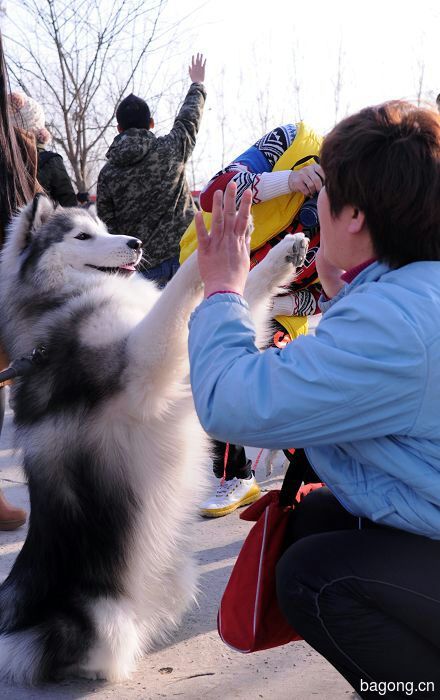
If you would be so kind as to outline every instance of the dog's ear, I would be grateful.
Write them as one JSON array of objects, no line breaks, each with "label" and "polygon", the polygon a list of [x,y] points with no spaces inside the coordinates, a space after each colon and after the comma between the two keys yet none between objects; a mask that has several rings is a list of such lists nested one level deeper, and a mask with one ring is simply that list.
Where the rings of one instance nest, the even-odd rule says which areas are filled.
[{"label": "dog's ear", "polygon": [[20,250],[24,251],[30,245],[35,234],[48,220],[53,214],[56,208],[55,204],[46,196],[41,193],[37,193],[34,198],[33,201],[26,206],[19,215],[15,226],[16,234],[16,243]]},{"label": "dog's ear", "polygon": [[13,257],[21,254],[28,249],[36,233],[41,227],[55,211],[55,206],[44,194],[39,194],[29,203],[22,208],[19,213],[14,216],[8,228],[6,238],[4,249],[2,251],[2,257],[9,255],[11,261],[15,258]]},{"label": "dog's ear", "polygon": [[37,193],[33,200],[30,215],[30,229],[34,232],[41,228],[53,214],[56,208],[55,204],[46,196],[41,193]]}]

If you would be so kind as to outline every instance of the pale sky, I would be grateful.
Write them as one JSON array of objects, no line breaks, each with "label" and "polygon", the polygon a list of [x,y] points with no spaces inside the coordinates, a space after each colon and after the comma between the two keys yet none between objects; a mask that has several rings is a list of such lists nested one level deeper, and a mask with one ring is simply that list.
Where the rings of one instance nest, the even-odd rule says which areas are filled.
[{"label": "pale sky", "polygon": [[[417,0],[409,5],[396,0],[370,0],[364,3],[353,0],[315,0],[309,3],[290,0],[206,0],[169,0],[165,18],[182,19],[183,32],[174,65],[185,74],[186,52],[201,50],[207,57],[206,83],[208,94],[206,109],[194,158],[199,180],[203,181],[220,168],[222,159],[227,163],[264,133],[264,129],[301,118],[323,134],[332,127],[336,118],[335,88],[338,81],[338,63],[341,86],[338,119],[367,105],[394,98],[416,99],[419,93],[419,82],[422,76],[422,91],[424,99],[433,99],[440,91],[440,2]],[[159,129],[164,126],[159,105],[157,119]]]},{"label": "pale sky", "polygon": [[[191,186],[201,187],[217,171],[273,127],[302,119],[322,134],[328,131],[337,120],[367,105],[395,98],[417,99],[418,95],[431,100],[440,92],[440,0],[415,0],[408,6],[399,0],[316,0],[312,2],[288,0],[169,0],[158,26],[158,40],[143,73],[130,89],[149,101],[155,118],[157,134],[166,133],[189,84],[187,69],[192,52],[202,51],[207,59],[206,84],[208,96],[194,157],[187,168]],[[20,2],[10,1],[11,12],[19,14]],[[6,25],[13,37],[14,28]],[[124,70],[123,55],[119,69]]]}]

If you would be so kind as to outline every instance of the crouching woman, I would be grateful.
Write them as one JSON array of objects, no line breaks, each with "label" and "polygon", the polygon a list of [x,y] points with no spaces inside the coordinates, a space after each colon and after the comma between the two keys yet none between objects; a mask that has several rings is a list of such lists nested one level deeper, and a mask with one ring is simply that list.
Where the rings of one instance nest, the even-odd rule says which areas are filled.
[{"label": "crouching woman", "polygon": [[315,336],[302,336],[282,349],[257,350],[247,306],[242,296],[249,268],[246,231],[249,201],[244,199],[237,215],[229,193],[216,199],[211,236],[207,237],[202,220],[198,218],[199,264],[207,296],[192,316],[189,341],[192,385],[197,412],[204,428],[215,439],[266,448],[302,447],[326,487],[305,498],[292,515],[290,545],[278,565],[277,586],[280,605],[291,625],[346,678],[362,698],[377,697],[377,690],[386,686],[389,697],[401,697],[409,686],[437,698],[440,687],[440,365],[440,115],[402,102],[392,102],[363,110],[337,124],[324,141],[320,158],[326,182],[317,199],[322,241],[317,266],[325,296],[320,300],[324,315]]}]

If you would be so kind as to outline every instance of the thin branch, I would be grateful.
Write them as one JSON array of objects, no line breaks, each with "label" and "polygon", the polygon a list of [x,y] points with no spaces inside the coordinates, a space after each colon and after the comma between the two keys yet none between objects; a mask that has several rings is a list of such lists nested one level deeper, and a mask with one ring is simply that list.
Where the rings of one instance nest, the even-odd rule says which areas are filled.
[{"label": "thin branch", "polygon": [[[16,4],[17,12],[7,19],[14,29],[9,43],[11,54],[9,59],[11,74],[25,92],[35,92],[36,98],[41,97],[47,114],[47,123],[55,143],[67,157],[77,185],[86,185],[86,180],[96,169],[95,164],[101,160],[107,134],[113,121],[116,106],[131,84],[136,82],[146,58],[159,55],[173,43],[182,32],[182,19],[177,23],[160,23],[167,0],[113,0],[111,5],[98,0],[10,0],[10,5]],[[120,64],[120,55],[129,57],[122,71]],[[162,92],[152,90],[151,100],[159,99]],[[151,81],[156,80],[156,71],[153,67]],[[112,104],[111,115],[105,108]],[[190,17],[194,11],[185,15]]]}]

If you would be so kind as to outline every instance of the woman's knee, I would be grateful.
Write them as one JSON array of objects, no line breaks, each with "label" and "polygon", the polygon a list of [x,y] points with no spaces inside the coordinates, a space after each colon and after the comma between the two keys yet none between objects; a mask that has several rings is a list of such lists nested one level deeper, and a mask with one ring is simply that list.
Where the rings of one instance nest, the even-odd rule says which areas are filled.
[{"label": "woman's knee", "polygon": [[293,543],[284,553],[278,563],[276,571],[276,581],[278,601],[281,609],[290,623],[294,624],[295,619],[304,618],[304,615],[316,617],[319,612],[319,597],[323,589],[327,589],[329,583],[348,575],[350,571],[350,558],[347,554],[354,543],[356,531],[324,532],[307,536]]}]

